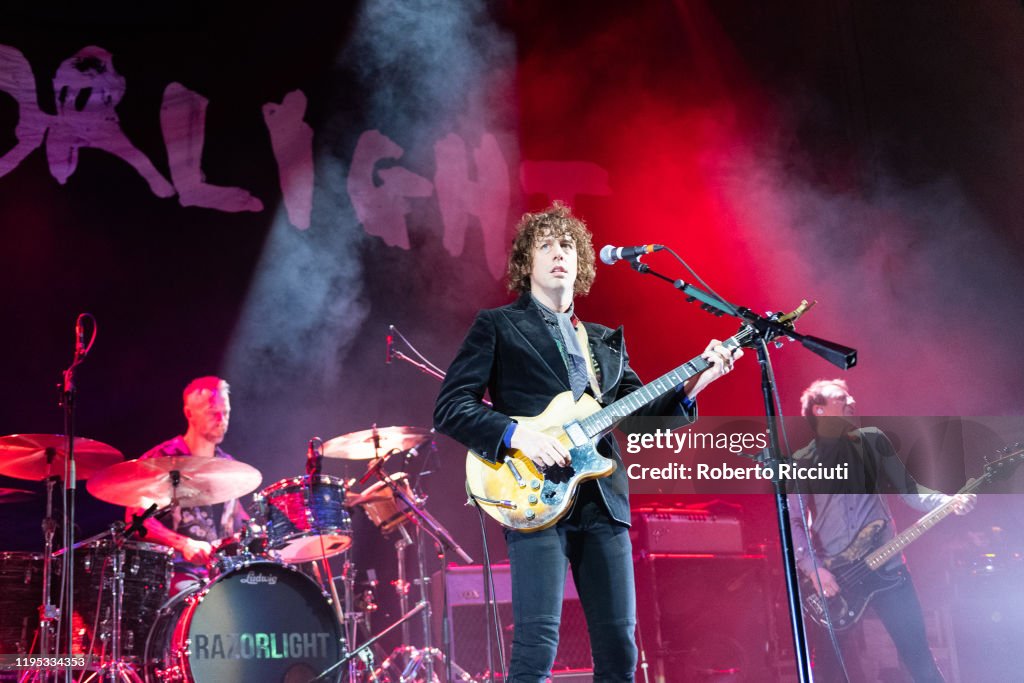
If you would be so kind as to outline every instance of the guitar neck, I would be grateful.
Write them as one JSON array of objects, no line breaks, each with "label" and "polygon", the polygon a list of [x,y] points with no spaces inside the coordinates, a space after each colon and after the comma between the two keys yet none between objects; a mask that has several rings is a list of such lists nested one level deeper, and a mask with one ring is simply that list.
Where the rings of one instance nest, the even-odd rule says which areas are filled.
[{"label": "guitar neck", "polygon": [[[916,522],[866,558],[865,562],[873,571],[878,569],[912,543],[917,540],[955,510],[956,499],[950,499],[939,507],[929,512]],[[986,481],[986,476],[966,484],[958,493],[970,493],[977,489]]]},{"label": "guitar neck", "polygon": [[[645,407],[711,366],[702,356],[698,355],[685,363],[586,418],[578,421],[589,439],[597,438],[610,431],[622,420]],[[750,337],[750,331],[746,327],[741,332],[725,341],[722,345],[731,350],[741,346],[745,338]]]}]

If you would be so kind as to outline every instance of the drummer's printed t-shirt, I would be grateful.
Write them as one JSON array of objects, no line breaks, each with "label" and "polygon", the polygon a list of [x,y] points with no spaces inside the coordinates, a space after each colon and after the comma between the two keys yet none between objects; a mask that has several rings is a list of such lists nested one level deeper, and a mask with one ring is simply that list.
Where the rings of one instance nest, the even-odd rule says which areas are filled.
[{"label": "drummer's printed t-shirt", "polygon": [[[175,532],[194,539],[210,542],[229,536],[242,526],[243,520],[231,513],[237,508],[233,499],[221,504],[192,507],[170,508],[155,518]],[[182,436],[180,435],[153,448],[141,456],[139,460],[169,456],[187,457],[192,455]],[[217,446],[214,458],[234,459]],[[182,561],[180,553],[176,553],[176,564]]]}]

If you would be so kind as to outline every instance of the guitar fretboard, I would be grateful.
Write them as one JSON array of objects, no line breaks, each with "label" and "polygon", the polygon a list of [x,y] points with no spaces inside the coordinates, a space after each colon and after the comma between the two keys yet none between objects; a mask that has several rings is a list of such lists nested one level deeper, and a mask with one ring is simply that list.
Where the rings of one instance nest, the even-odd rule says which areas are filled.
[{"label": "guitar fretboard", "polygon": [[[619,422],[710,367],[710,363],[701,356],[697,356],[599,411],[578,422],[588,437],[594,439],[613,429]],[[752,331],[745,327],[738,334],[726,340],[723,345],[730,350],[739,347],[751,336]]]},{"label": "guitar fretboard", "polygon": [[[873,570],[878,569],[912,543],[917,540],[946,517],[955,511],[955,499],[950,499],[944,504],[928,513],[919,520],[869,556],[864,562]],[[966,484],[958,493],[971,493],[982,485],[987,480],[986,476]]]}]

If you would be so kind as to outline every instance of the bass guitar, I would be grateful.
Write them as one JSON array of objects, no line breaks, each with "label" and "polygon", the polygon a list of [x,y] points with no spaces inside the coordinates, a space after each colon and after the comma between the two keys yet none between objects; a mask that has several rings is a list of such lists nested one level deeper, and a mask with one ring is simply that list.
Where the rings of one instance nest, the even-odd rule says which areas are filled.
[{"label": "bass guitar", "polygon": [[[556,395],[541,414],[531,417],[513,417],[518,423],[554,436],[565,445],[571,456],[569,466],[540,468],[520,451],[506,448],[493,462],[469,450],[466,462],[466,492],[493,518],[505,527],[521,531],[538,531],[552,526],[567,513],[582,481],[610,476],[617,464],[597,451],[597,443],[623,420],[711,366],[703,357],[697,356],[641,388],[604,407],[586,393],[576,402],[570,390]],[[726,348],[733,349],[754,343],[756,331],[745,324],[737,334],[722,343]],[[792,330],[794,321],[814,304],[804,301],[792,313],[775,316],[775,320]]]},{"label": "bass guitar", "polygon": [[[832,573],[841,590],[836,595],[826,598],[819,592],[812,578],[801,575],[801,588],[802,602],[806,615],[817,624],[827,627],[829,620],[836,631],[846,630],[856,624],[873,598],[879,594],[898,585],[903,579],[899,576],[888,576],[880,571],[890,560],[956,510],[956,499],[951,499],[942,505],[926,514],[910,527],[883,544],[882,540],[886,524],[886,520],[874,520],[861,528],[851,543],[842,551],[822,561],[821,565]],[[1009,475],[1013,468],[1024,459],[1024,445],[1015,444],[998,452],[998,459],[985,464],[982,476],[967,483],[957,494],[972,493],[985,484],[995,479]]]}]

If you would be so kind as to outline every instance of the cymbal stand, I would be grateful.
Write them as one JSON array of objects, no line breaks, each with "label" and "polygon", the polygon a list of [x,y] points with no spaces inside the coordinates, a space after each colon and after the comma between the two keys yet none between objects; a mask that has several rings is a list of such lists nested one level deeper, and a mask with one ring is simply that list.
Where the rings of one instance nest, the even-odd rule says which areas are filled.
[{"label": "cymbal stand", "polygon": [[[46,480],[47,495],[46,506],[46,513],[42,525],[44,536],[44,547],[42,599],[40,613],[39,652],[43,655],[53,654],[50,650],[51,645],[50,638],[55,625],[59,618],[59,612],[56,606],[51,602],[52,562],[53,544],[56,528],[56,521],[53,515],[53,495],[55,484],[61,479],[57,476],[49,476]],[[52,466],[52,461],[56,453],[53,448],[46,449],[47,464]]]},{"label": "cymbal stand", "polygon": [[[50,639],[55,630],[59,628],[59,609],[51,601],[53,542],[56,531],[57,522],[53,515],[53,494],[55,485],[61,480],[57,474],[45,477],[46,489],[46,500],[45,515],[41,525],[44,536],[44,545],[41,600],[39,611],[39,656],[53,655]],[[46,448],[46,457],[48,472],[56,454],[55,448]],[[32,676],[27,674],[17,679],[23,682],[36,679],[43,671],[38,671]],[[42,680],[49,680],[48,675],[44,675]]]}]

